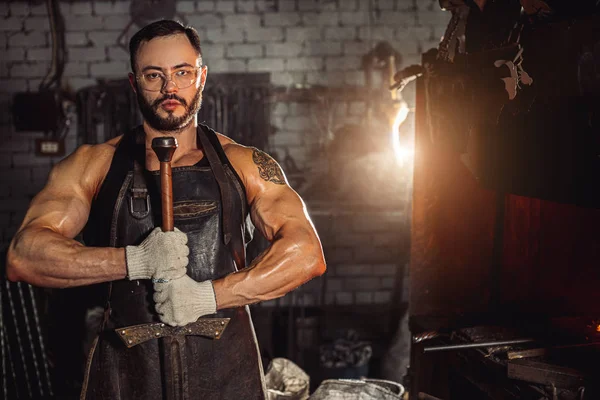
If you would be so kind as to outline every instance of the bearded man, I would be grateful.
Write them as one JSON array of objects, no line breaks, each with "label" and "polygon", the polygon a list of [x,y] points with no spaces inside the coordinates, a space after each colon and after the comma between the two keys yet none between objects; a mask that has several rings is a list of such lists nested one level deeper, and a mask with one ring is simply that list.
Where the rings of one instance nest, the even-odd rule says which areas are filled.
[{"label": "bearded man", "polygon": [[[128,76],[144,118],[142,126],[100,145],[84,145],[53,168],[46,187],[34,198],[22,224],[11,243],[7,257],[7,275],[11,281],[25,281],[36,286],[62,288],[106,282],[108,299],[103,325],[88,358],[81,399],[264,399],[266,394],[260,357],[247,304],[279,297],[326,271],[321,245],[301,199],[289,186],[279,165],[263,151],[240,145],[196,121],[208,70],[203,64],[198,32],[175,21],[162,20],[144,27],[130,39],[131,72]],[[151,147],[152,139],[173,135],[179,143],[172,162],[174,232],[161,231],[159,161]],[[271,245],[247,267],[244,260],[244,238],[248,216]],[[210,318],[231,318],[226,326],[211,333],[201,329]],[[73,239],[82,231],[85,245]]]}]

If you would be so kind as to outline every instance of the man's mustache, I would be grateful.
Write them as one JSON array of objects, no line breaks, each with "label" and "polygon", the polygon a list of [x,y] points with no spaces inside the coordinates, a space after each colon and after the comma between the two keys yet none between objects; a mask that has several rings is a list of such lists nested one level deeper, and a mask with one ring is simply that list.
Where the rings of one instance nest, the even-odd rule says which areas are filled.
[{"label": "man's mustache", "polygon": [[166,95],[156,100],[152,103],[152,107],[154,108],[158,108],[163,101],[170,100],[176,100],[180,102],[183,106],[187,107],[187,103],[184,99],[177,96],[178,95],[171,94],[170,95]]}]

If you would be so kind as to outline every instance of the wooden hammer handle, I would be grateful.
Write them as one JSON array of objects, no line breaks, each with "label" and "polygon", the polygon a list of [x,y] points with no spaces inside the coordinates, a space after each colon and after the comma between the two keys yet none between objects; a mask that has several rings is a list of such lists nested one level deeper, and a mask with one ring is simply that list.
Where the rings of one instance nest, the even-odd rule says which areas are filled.
[{"label": "wooden hammer handle", "polygon": [[161,196],[162,220],[162,230],[165,232],[174,230],[173,203],[172,173],[171,162],[174,153],[178,145],[177,140],[173,137],[157,137],[152,140],[152,148],[155,152],[160,163]]},{"label": "wooden hammer handle", "polygon": [[165,232],[174,230],[173,201],[172,178],[172,170],[170,162],[160,162],[161,195],[162,221],[162,230]]}]

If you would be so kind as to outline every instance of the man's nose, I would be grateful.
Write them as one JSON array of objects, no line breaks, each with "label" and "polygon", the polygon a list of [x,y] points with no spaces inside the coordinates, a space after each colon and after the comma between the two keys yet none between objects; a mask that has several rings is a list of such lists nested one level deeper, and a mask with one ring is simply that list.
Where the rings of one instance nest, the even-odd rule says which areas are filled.
[{"label": "man's nose", "polygon": [[168,79],[166,83],[164,84],[162,89],[161,92],[166,93],[176,93],[178,90],[178,88],[174,81],[172,79]]}]

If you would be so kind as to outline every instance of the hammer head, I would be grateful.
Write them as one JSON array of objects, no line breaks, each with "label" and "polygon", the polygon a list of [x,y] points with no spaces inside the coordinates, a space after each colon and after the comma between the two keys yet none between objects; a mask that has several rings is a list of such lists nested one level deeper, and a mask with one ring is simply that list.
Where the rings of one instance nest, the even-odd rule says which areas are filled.
[{"label": "hammer head", "polygon": [[178,145],[177,140],[173,137],[157,137],[152,140],[152,148],[156,154],[160,162],[170,162],[175,151]]}]

